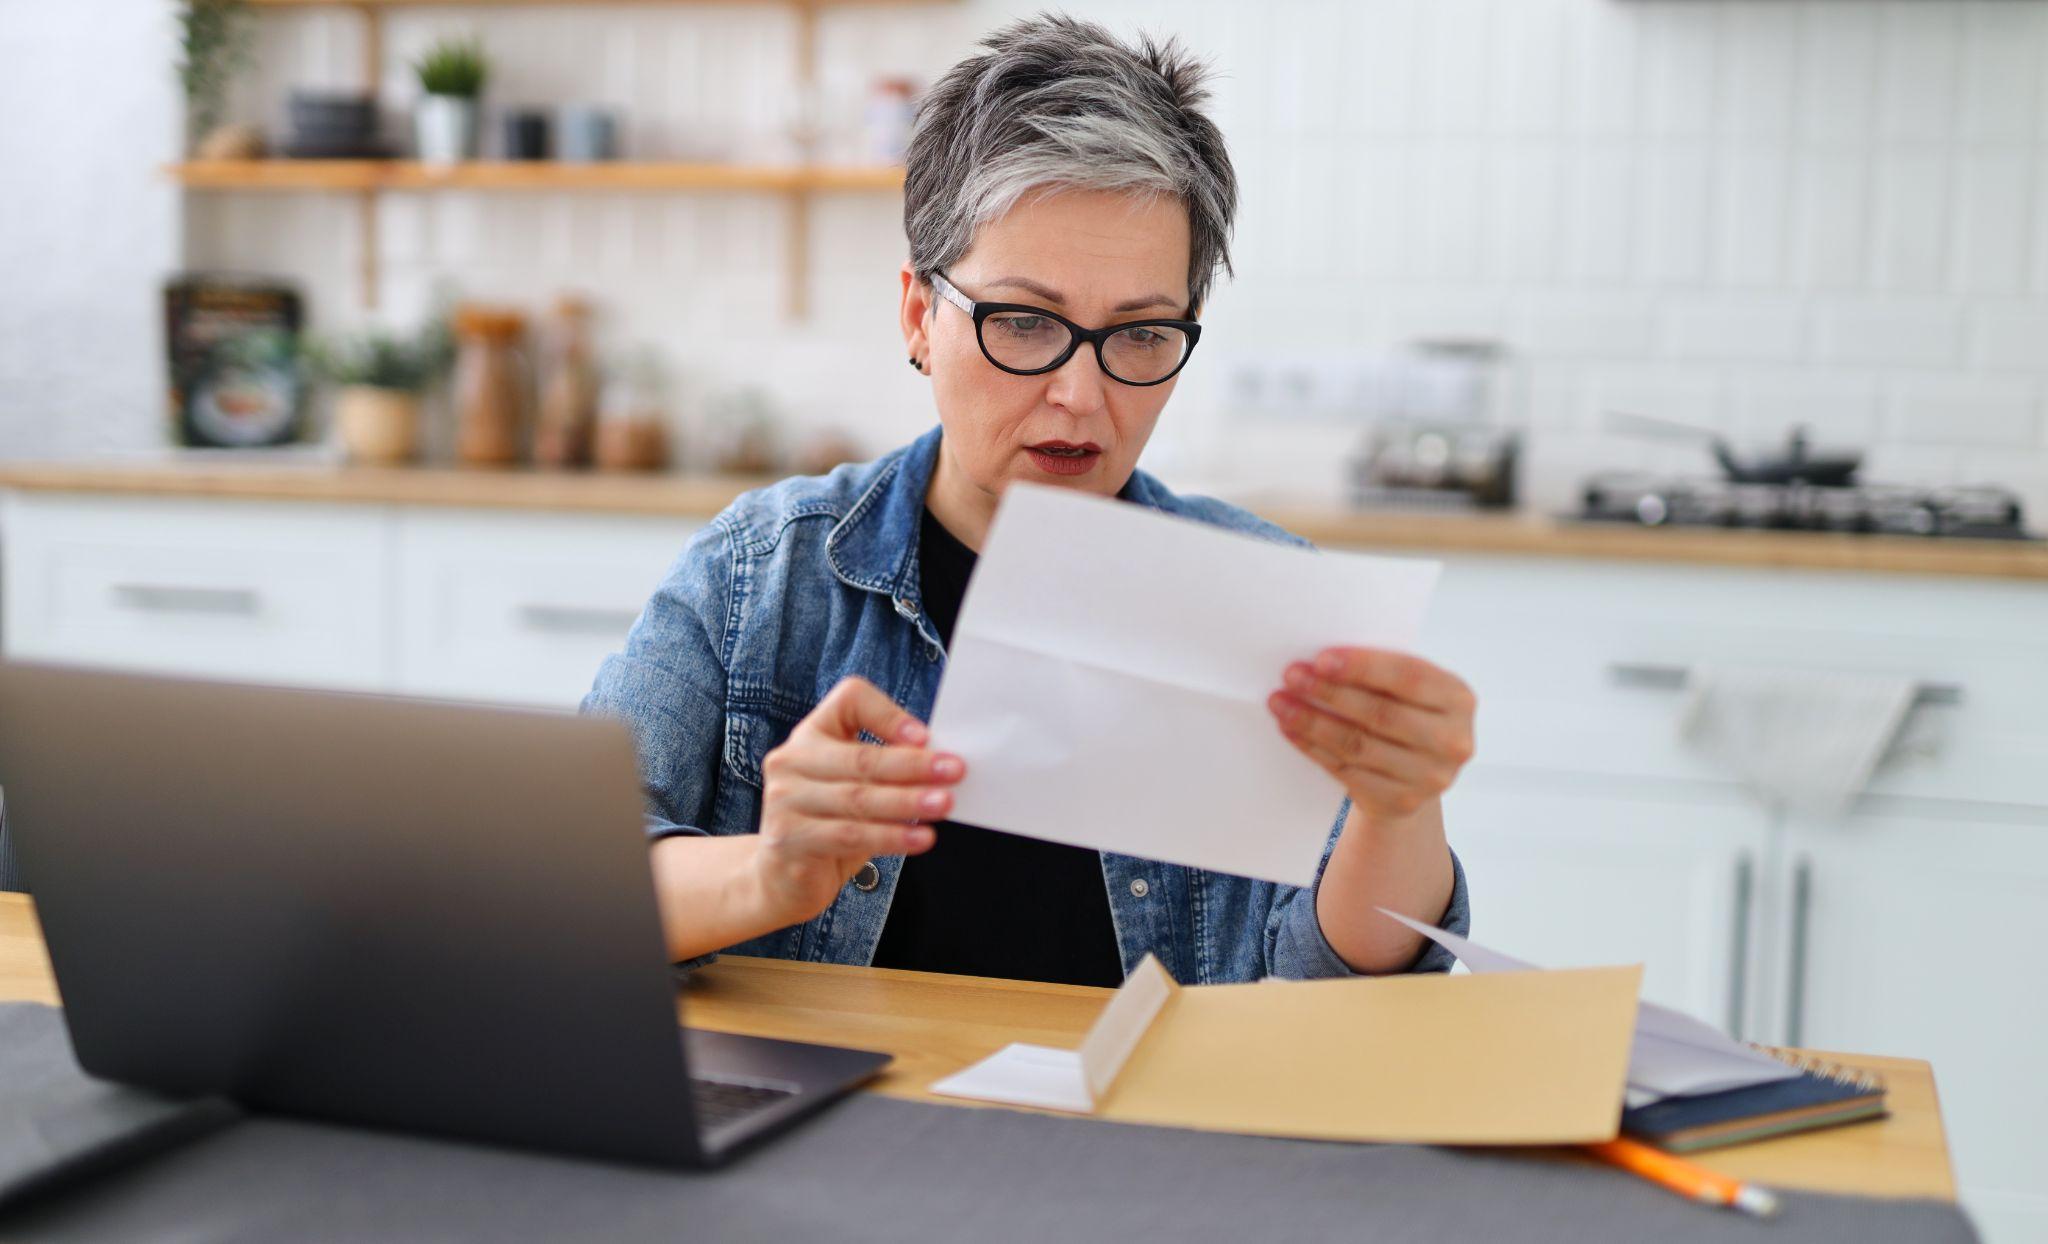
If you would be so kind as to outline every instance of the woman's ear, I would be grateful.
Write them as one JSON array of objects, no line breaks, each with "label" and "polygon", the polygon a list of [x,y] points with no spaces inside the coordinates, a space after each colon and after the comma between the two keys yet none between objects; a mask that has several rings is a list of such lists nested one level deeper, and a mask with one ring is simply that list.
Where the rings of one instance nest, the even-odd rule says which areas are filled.
[{"label": "woman's ear", "polygon": [[919,279],[907,260],[900,269],[901,294],[899,312],[900,322],[909,361],[918,371],[929,374],[930,345],[927,330],[930,318],[932,292],[929,284]]}]

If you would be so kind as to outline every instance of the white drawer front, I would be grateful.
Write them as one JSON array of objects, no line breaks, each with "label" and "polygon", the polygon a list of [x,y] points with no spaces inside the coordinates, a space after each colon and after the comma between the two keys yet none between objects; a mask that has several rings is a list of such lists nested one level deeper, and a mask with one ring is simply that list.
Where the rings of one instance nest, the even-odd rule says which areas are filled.
[{"label": "white drawer front", "polygon": [[683,519],[416,510],[403,514],[398,542],[398,689],[407,693],[572,708],[580,701],[604,657],[619,648],[633,622],[700,521]]},{"label": "white drawer front", "polygon": [[4,640],[10,657],[249,680],[362,689],[381,688],[386,677],[385,517],[375,508],[239,501],[28,495],[11,497],[7,510]]},{"label": "white drawer front", "polygon": [[1426,631],[1425,652],[1468,678],[1480,696],[1480,764],[1571,772],[1725,782],[1727,775],[1686,748],[1676,733],[1685,692],[1621,685],[1613,675],[1617,663],[1687,669],[1715,662],[1743,662],[1814,669],[1895,673],[1961,691],[1960,704],[1919,708],[1908,735],[1922,744],[1883,767],[1870,785],[1873,793],[2048,806],[2048,590],[2022,582],[1695,568],[1535,559],[1470,558],[1451,561]]}]

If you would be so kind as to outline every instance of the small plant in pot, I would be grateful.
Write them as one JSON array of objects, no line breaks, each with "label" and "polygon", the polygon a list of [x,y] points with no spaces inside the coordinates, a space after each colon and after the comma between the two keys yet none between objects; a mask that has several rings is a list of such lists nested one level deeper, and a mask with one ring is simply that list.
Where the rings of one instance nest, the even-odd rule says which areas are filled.
[{"label": "small plant in pot", "polygon": [[260,149],[261,133],[252,126],[224,126],[230,87],[237,72],[251,63],[252,30],[246,0],[182,0],[177,9],[180,45],[184,55],[176,69],[185,99],[186,149],[202,157],[247,153],[251,139]]},{"label": "small plant in pot", "polygon": [[424,163],[449,164],[477,157],[479,99],[488,75],[488,62],[477,39],[441,41],[413,66],[425,93],[415,109],[415,133],[419,159]]},{"label": "small plant in pot", "polygon": [[421,427],[420,404],[423,393],[445,372],[452,357],[452,343],[444,322],[436,320],[409,337],[374,330],[354,335],[314,339],[305,349],[306,362],[315,377],[338,388],[334,410],[338,437],[351,461],[371,465],[399,465],[413,460],[418,453]]}]

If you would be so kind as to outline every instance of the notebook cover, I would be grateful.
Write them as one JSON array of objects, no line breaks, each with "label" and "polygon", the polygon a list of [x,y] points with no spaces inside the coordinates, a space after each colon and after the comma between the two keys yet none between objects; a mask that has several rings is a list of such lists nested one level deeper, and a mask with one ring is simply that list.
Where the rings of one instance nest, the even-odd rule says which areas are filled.
[{"label": "notebook cover", "polygon": [[1671,1153],[1690,1153],[1752,1142],[1886,1116],[1888,1111],[1882,1099],[1866,1099],[1832,1108],[1823,1108],[1812,1114],[1775,1115],[1698,1131],[1677,1133],[1655,1140],[1657,1147]]},{"label": "notebook cover", "polygon": [[238,1120],[242,1112],[220,1098],[176,1099],[90,1077],[77,1066],[59,1011],[39,1003],[0,1003],[0,1215],[10,1214],[19,1203],[142,1161],[157,1153],[187,1143]]},{"label": "notebook cover", "polygon": [[1868,1081],[1804,1070],[1796,1078],[1708,1094],[1672,1097],[1622,1112],[1621,1131],[1669,1149],[1698,1149],[1870,1117],[1883,1112],[1883,1087]]}]

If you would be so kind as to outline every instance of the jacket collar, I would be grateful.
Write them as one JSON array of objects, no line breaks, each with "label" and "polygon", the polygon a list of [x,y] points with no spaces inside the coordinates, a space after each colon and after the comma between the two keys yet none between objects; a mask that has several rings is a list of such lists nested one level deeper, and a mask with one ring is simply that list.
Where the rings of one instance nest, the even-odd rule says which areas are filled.
[{"label": "jacket collar", "polygon": [[827,554],[835,574],[849,585],[915,603],[918,593],[917,544],[925,498],[941,441],[942,427],[935,426],[908,445],[881,460],[880,469],[827,539]]},{"label": "jacket collar", "polygon": [[[836,576],[852,586],[889,595],[902,611],[907,605],[913,614],[920,604],[918,546],[925,500],[941,443],[943,427],[935,426],[908,445],[880,460],[877,473],[827,539],[827,554]],[[1163,488],[1142,470],[1134,470],[1117,497],[1152,508],[1169,508]]]}]

